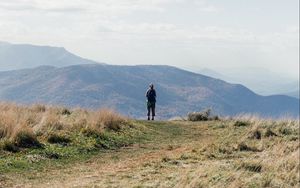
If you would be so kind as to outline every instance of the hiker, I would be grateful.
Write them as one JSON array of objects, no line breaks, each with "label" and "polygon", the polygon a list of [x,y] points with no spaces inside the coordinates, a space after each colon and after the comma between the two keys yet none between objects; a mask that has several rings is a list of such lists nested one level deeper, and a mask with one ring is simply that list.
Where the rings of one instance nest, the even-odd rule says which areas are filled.
[{"label": "hiker", "polygon": [[154,88],[154,85],[151,83],[149,86],[149,88],[146,93],[147,101],[147,106],[148,114],[147,112],[148,120],[150,120],[150,111],[152,114],[152,120],[154,120],[155,112],[156,95],[156,92]]}]

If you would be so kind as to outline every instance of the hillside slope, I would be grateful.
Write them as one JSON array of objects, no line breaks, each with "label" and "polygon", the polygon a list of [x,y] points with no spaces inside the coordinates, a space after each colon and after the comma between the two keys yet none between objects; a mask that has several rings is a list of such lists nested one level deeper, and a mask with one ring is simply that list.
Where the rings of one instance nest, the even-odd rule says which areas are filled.
[{"label": "hillside slope", "polygon": [[92,64],[88,65],[77,65],[59,68],[44,66],[32,69],[27,69],[15,71],[0,72],[0,100],[14,101],[20,103],[38,103],[57,104],[71,106],[78,106],[88,108],[94,108],[107,107],[116,109],[123,114],[135,117],[143,117],[145,114],[145,99],[144,95],[148,85],[151,81],[155,84],[158,95],[158,115],[162,118],[169,118],[175,116],[184,115],[191,111],[198,111],[210,107],[217,113],[225,115],[233,115],[243,113],[256,113],[263,116],[269,116],[276,117],[288,114],[294,116],[299,116],[299,100],[291,97],[283,96],[274,96],[264,97],[258,95],[241,85],[230,84],[220,80],[168,66],[117,66],[109,65]]},{"label": "hillside slope", "polygon": [[199,71],[196,71],[197,73],[220,79],[232,83],[238,83],[243,85],[249,88],[256,93],[264,96],[278,94],[284,94],[293,97],[299,98],[299,92],[297,94],[297,90],[299,91],[299,79],[289,77],[288,75],[276,74],[267,69],[261,68],[255,68],[251,68],[243,69],[223,69],[222,74],[213,70],[207,69],[203,69]]},{"label": "hillside slope", "polygon": [[298,90],[290,91],[292,92],[285,93],[285,95],[294,97],[299,99],[300,98],[300,94],[299,89]]},{"label": "hillside slope", "polygon": [[49,65],[53,66],[60,67],[79,64],[88,64],[95,63],[94,61],[88,60],[75,55],[69,52],[64,48],[60,47],[40,46],[25,44],[12,44],[4,42],[0,42],[0,69],[1,71],[22,69],[27,68],[31,68],[44,65]]},{"label": "hillside slope", "polygon": [[244,187],[248,188],[259,187],[277,187],[298,188],[300,183],[299,170],[299,121],[287,120],[267,120],[255,118],[223,119],[215,121],[192,122],[188,121],[141,121],[124,118],[115,113],[103,110],[98,112],[79,109],[68,109],[45,106],[35,106],[29,107],[0,104],[0,126],[0,134],[0,187],[35,187],[39,188],[58,187],[140,187],[187,188],[194,187],[229,188]]}]

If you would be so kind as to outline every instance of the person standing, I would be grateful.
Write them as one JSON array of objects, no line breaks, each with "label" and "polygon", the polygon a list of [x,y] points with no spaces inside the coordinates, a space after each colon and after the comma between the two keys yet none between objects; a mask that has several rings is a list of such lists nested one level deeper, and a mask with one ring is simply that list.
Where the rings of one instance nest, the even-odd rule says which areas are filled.
[{"label": "person standing", "polygon": [[153,121],[155,116],[155,112],[156,96],[156,92],[154,88],[154,85],[151,83],[149,86],[149,88],[146,93],[147,103],[147,111],[148,109],[147,117],[148,115],[148,120],[150,120],[150,112],[152,115],[152,119]]}]

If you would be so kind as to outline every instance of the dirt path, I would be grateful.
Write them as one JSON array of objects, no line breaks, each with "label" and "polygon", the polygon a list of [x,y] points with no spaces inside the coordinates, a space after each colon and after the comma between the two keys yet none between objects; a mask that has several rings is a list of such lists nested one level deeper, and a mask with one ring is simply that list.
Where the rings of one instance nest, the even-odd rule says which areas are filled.
[{"label": "dirt path", "polygon": [[[192,180],[188,179],[190,173],[200,173],[199,168],[199,161],[195,161],[180,160],[186,155],[212,142],[213,136],[208,136],[203,133],[205,128],[197,131],[192,130],[191,134],[185,134],[186,142],[182,136],[180,138],[174,137],[171,143],[161,141],[139,145],[138,144],[115,151],[108,151],[92,158],[84,162],[77,163],[68,168],[57,169],[49,170],[45,173],[37,172],[31,175],[32,179],[20,177],[15,181],[15,187],[83,187],[175,187],[186,187],[186,183]],[[199,131],[203,136],[199,137]]]},{"label": "dirt path", "polygon": [[[161,161],[164,156],[175,157],[179,157],[177,156],[189,149],[188,147],[180,147],[171,151],[161,149],[163,150],[152,151],[146,152],[132,151],[132,149],[126,150],[126,149],[118,153],[122,157],[116,161],[112,160],[111,159],[109,163],[102,160],[108,160],[112,157],[107,156],[108,159],[104,158],[100,160],[96,160],[86,165],[76,167],[73,172],[80,172],[67,177],[64,182],[56,181],[50,184],[60,187],[82,186],[102,184],[103,185],[113,183],[120,184],[122,181],[127,181],[130,179],[129,174],[133,173],[138,176],[140,172],[145,165],[152,163],[156,163]],[[120,182],[111,182],[114,178],[119,179]],[[88,171],[84,170],[85,168],[89,169]],[[40,185],[36,186],[40,188]],[[136,154],[133,156],[132,154]]]},{"label": "dirt path", "polygon": [[[197,188],[210,187],[214,188],[223,187],[233,188],[238,187],[299,187],[299,137],[295,137],[296,133],[283,134],[278,131],[279,136],[265,136],[259,140],[246,135],[252,135],[253,127],[237,126],[231,122],[218,121],[208,122],[140,122],[139,128],[149,137],[138,137],[132,146],[114,150],[100,150],[91,157],[92,153],[85,158],[72,160],[67,158],[61,160],[49,159],[39,168],[31,168],[27,174],[22,168],[16,173],[11,172],[0,176],[0,187],[27,187],[40,188],[56,187],[60,188],[70,187],[139,188],[143,187],[150,188]],[[267,132],[266,124],[262,124],[261,133]],[[272,122],[269,126],[276,132]],[[64,164],[65,159],[68,163]]]},{"label": "dirt path", "polygon": [[[152,187],[158,186],[156,182],[160,182],[160,179],[165,177],[167,169],[163,169],[161,165],[165,161],[172,159],[176,159],[186,153],[191,152],[197,143],[192,143],[185,145],[180,145],[173,149],[169,147],[155,148],[151,145],[147,146],[135,146],[128,148],[124,148],[117,152],[111,152],[103,154],[101,157],[95,157],[83,163],[76,164],[72,167],[67,169],[58,169],[48,172],[47,177],[42,179],[38,178],[36,180],[24,181],[16,186],[17,187],[75,187],[92,187],[96,186],[103,187],[131,187],[138,186],[145,183]],[[184,176],[189,170],[179,162],[175,162],[175,167],[186,172],[184,173],[180,172],[181,176]],[[147,180],[155,180],[153,181],[149,181],[147,184]]]}]

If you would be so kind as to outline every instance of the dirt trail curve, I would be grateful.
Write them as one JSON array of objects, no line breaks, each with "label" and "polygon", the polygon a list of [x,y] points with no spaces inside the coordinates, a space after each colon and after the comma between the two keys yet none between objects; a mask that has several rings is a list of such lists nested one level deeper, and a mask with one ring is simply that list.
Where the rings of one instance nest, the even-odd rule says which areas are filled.
[{"label": "dirt trail curve", "polygon": [[39,187],[37,188],[50,187],[173,187],[177,185],[180,187],[188,187],[185,182],[188,174],[196,171],[197,167],[194,163],[184,163],[177,159],[186,154],[191,152],[196,148],[202,147],[212,142],[213,137],[204,134],[205,125],[199,131],[191,130],[183,135],[178,135],[181,137],[173,137],[172,140],[164,141],[159,140],[155,142],[143,144],[136,144],[129,147],[114,151],[108,151],[92,158],[86,161],[77,163],[67,168],[47,170],[47,173],[39,172],[33,175],[33,179],[20,177],[13,183],[16,183],[14,187]]}]

